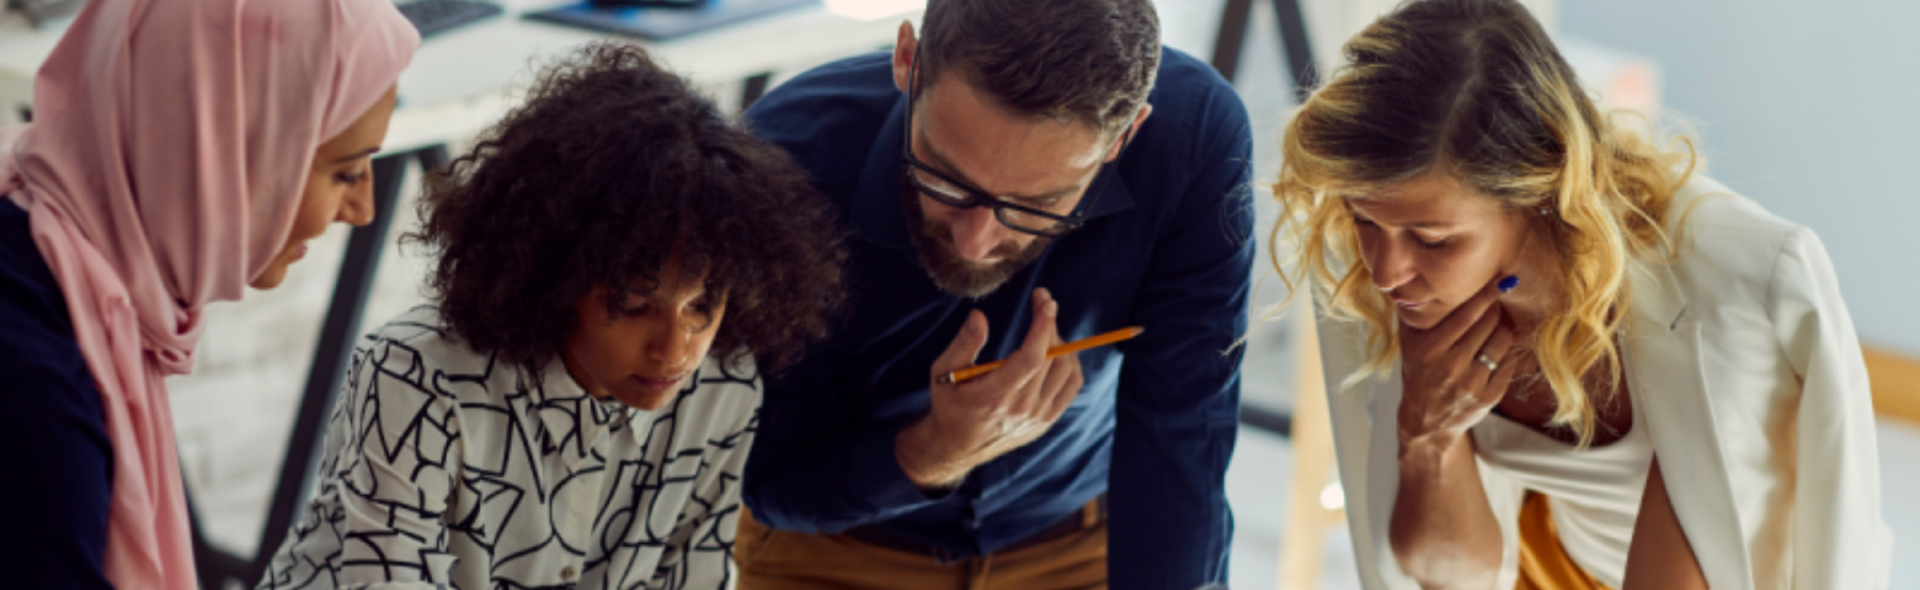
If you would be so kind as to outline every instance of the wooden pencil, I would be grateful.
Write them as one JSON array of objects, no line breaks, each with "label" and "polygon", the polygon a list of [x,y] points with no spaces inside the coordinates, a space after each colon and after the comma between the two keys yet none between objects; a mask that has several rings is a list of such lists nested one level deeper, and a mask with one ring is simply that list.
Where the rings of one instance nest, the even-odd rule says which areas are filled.
[{"label": "wooden pencil", "polygon": [[[1049,359],[1131,339],[1144,332],[1144,328],[1136,326],[1112,331],[1050,348],[1045,356]],[[996,361],[953,371],[935,378],[935,384],[947,384],[962,383],[989,373],[1003,366],[1005,361]]]}]

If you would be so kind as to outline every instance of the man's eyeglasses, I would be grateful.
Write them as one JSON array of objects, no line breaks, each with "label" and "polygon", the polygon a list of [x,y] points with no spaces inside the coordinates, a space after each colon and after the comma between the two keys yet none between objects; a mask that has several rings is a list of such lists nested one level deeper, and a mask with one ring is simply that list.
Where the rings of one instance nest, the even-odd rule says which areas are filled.
[{"label": "man's eyeglasses", "polygon": [[[999,221],[1010,229],[1043,237],[1059,237],[1081,226],[1101,194],[1100,190],[1112,172],[1111,162],[1104,162],[1081,202],[1075,209],[1063,215],[1037,208],[1013,203],[996,197],[940,172],[917,160],[913,154],[911,129],[917,93],[917,56],[910,68],[908,105],[904,124],[903,150],[904,174],[911,186],[921,193],[946,206],[963,209],[985,206],[991,208]],[[1129,133],[1118,140],[1124,142],[1131,138]]]}]

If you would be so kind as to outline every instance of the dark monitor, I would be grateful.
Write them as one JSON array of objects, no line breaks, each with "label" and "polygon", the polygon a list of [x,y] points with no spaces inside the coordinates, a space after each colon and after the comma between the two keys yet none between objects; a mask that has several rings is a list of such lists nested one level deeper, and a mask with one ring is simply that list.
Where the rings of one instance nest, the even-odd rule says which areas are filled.
[{"label": "dark monitor", "polygon": [[573,26],[653,40],[665,40],[712,29],[777,12],[803,6],[820,4],[820,0],[693,0],[690,7],[667,7],[656,3],[664,1],[681,2],[685,0],[641,0],[649,4],[640,4],[633,0],[587,0],[549,10],[526,13],[524,18]]},{"label": "dark monitor", "polygon": [[6,0],[6,8],[21,12],[33,27],[38,28],[47,21],[71,15],[77,12],[84,0]]}]

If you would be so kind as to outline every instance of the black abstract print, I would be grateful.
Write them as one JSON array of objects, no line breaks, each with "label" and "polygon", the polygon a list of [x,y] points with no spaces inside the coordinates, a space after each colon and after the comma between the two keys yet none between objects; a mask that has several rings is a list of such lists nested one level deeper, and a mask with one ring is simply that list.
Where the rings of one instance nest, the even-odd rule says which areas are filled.
[{"label": "black abstract print", "polygon": [[739,479],[756,426],[762,391],[754,375],[732,374],[710,357],[669,405],[651,413],[591,397],[578,387],[556,359],[537,385],[518,369],[472,352],[444,328],[436,309],[420,306],[364,338],[356,348],[347,383],[331,417],[314,497],[271,563],[259,588],[386,590],[420,588],[499,589],[551,588],[610,589],[717,589],[731,587],[729,564],[739,509]]}]

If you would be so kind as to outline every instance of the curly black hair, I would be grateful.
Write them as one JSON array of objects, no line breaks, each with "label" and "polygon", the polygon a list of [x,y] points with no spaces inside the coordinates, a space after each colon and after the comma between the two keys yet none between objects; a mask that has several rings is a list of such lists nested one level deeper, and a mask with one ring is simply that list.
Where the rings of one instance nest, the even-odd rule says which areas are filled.
[{"label": "curly black hair", "polygon": [[750,353],[762,374],[773,374],[797,360],[808,341],[822,338],[845,299],[843,269],[847,254],[835,216],[784,150],[755,138],[681,78],[657,65],[642,48],[618,42],[599,42],[585,46],[544,69],[520,105],[483,136],[473,150],[429,178],[420,207],[423,227],[404,238],[439,254],[428,285],[445,321],[474,350],[520,367],[537,378],[575,329],[574,303],[596,287],[607,287],[610,313],[630,297],[657,289],[668,254],[676,252],[689,279],[705,271],[706,288],[727,295],[727,313],[712,346],[731,365]]}]

